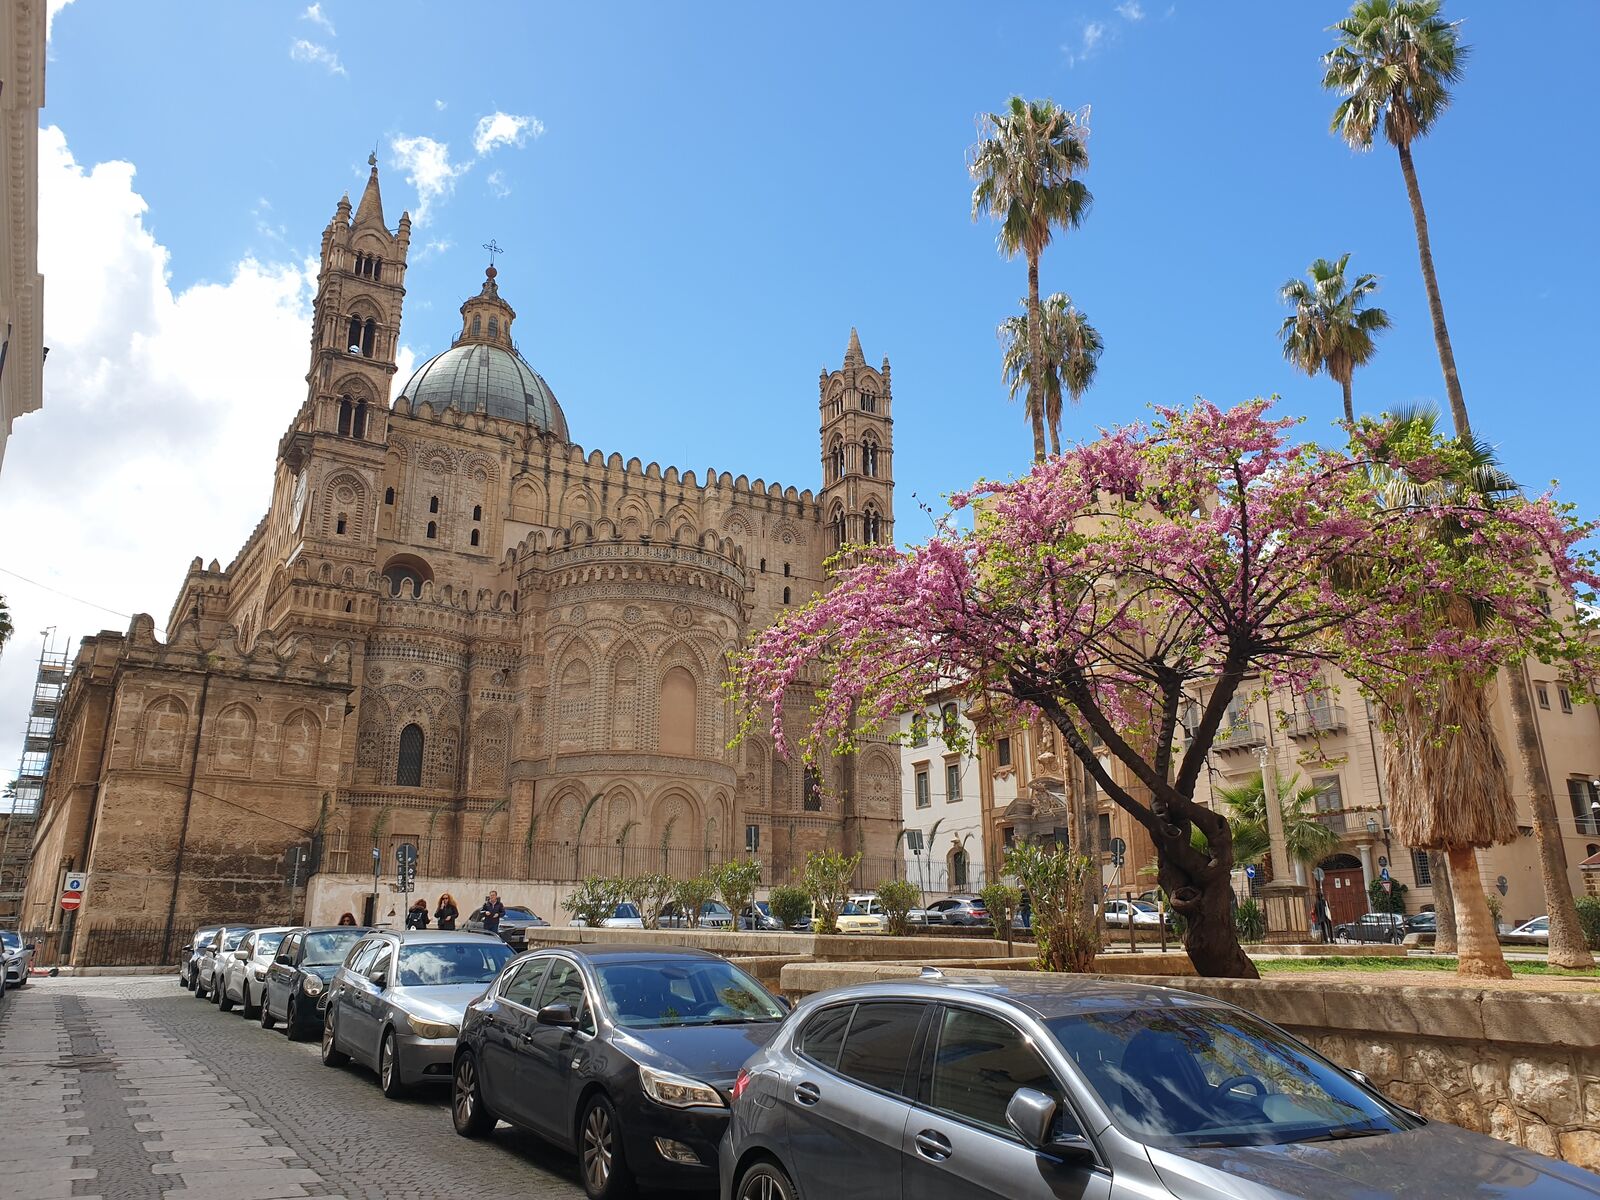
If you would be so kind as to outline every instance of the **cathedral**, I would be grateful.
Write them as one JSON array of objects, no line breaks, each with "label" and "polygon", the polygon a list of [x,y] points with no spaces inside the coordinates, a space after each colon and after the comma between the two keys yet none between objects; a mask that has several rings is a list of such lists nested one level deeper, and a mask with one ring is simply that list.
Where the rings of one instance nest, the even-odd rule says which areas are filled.
[{"label": "cathedral", "polygon": [[192,562],[160,640],[151,617],[83,641],[64,693],[22,924],[45,928],[64,868],[90,873],[80,925],[178,925],[202,917],[264,917],[263,895],[291,918],[317,874],[371,881],[401,842],[420,846],[422,880],[571,880],[583,874],[665,869],[679,876],[746,852],[768,863],[768,883],[796,876],[809,849],[864,853],[863,886],[890,875],[900,823],[899,752],[879,738],[812,771],[776,757],[762,730],[730,749],[737,711],[723,689],[727,656],[773,620],[827,586],[824,562],[843,545],[893,541],[892,395],[889,362],[870,367],[852,329],[842,365],[818,380],[820,488],[813,492],[722,473],[695,474],[580,447],[552,387],[517,351],[513,311],[492,265],[464,304],[455,340],[394,388],[410,238],[409,215],[387,227],[375,162],[358,205],[343,196],[322,236],[306,398],[279,442],[269,509],[229,564]]}]

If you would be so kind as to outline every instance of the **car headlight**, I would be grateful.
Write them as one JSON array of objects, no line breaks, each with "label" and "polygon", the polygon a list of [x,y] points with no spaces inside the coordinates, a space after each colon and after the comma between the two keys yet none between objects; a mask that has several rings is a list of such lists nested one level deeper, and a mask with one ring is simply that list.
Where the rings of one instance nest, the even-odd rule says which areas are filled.
[{"label": "car headlight", "polygon": [[695,1107],[726,1107],[722,1096],[710,1085],[684,1076],[658,1071],[642,1065],[639,1069],[644,1092],[652,1100],[665,1106],[682,1108]]},{"label": "car headlight", "polygon": [[459,1028],[455,1023],[427,1021],[412,1017],[410,1021],[411,1028],[420,1038],[431,1039],[456,1038],[459,1033]]},{"label": "car headlight", "polygon": [[320,994],[323,990],[323,983],[319,977],[312,975],[307,975],[302,986],[305,995],[314,997]]}]

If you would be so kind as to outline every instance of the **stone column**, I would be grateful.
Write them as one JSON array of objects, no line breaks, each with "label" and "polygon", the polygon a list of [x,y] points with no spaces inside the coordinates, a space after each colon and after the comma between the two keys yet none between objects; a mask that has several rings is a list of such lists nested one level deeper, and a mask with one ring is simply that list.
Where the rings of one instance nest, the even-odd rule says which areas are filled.
[{"label": "stone column", "polygon": [[1269,697],[1265,745],[1257,752],[1262,770],[1265,813],[1273,878],[1263,889],[1269,935],[1297,934],[1303,936],[1308,927],[1307,889],[1290,867],[1279,799],[1270,701]]}]

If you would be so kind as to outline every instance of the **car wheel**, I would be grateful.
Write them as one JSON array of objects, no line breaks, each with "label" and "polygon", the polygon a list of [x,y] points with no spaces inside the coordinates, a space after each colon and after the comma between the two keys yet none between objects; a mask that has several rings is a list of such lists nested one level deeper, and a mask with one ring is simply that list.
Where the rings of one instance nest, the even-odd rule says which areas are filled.
[{"label": "car wheel", "polygon": [[297,1010],[299,1006],[295,998],[292,995],[288,1002],[284,1021],[286,1034],[290,1041],[304,1041],[308,1039]]},{"label": "car wheel", "polygon": [[220,1011],[230,1011],[232,1007],[232,1002],[226,999],[226,985],[225,980],[214,978],[212,992],[213,1002]]},{"label": "car wheel", "polygon": [[330,1067],[342,1067],[349,1062],[349,1055],[336,1049],[335,1034],[335,1015],[332,1009],[325,1015],[321,1046],[321,1060],[324,1065]]},{"label": "car wheel", "polygon": [[739,1180],[734,1193],[735,1200],[798,1200],[795,1186],[783,1170],[774,1163],[757,1161]]},{"label": "car wheel", "polygon": [[633,1194],[633,1179],[626,1163],[620,1128],[615,1108],[602,1092],[593,1096],[584,1108],[579,1124],[579,1149],[580,1173],[585,1193],[593,1200],[613,1200]]},{"label": "car wheel", "polygon": [[195,985],[193,992],[196,998],[203,1000],[208,997],[208,989],[199,980],[197,975]]},{"label": "car wheel", "polygon": [[400,1099],[409,1094],[410,1088],[403,1082],[397,1040],[392,1030],[384,1032],[379,1059],[379,1079],[382,1092],[389,1099]]},{"label": "car wheel", "polygon": [[452,1086],[452,1117],[455,1130],[461,1136],[471,1138],[481,1137],[493,1129],[496,1119],[484,1102],[474,1056],[471,1051],[463,1051],[456,1060]]},{"label": "car wheel", "polygon": [[274,1029],[275,1021],[270,1009],[269,996],[264,990],[259,1013],[259,1023],[262,1029]]},{"label": "car wheel", "polygon": [[1349,944],[1352,940],[1347,930],[1340,929],[1335,931],[1335,942],[1342,944]]},{"label": "car wheel", "polygon": [[261,1014],[260,1006],[252,1005],[249,981],[246,977],[241,987],[242,998],[240,1007],[243,1016],[247,1019],[257,1019]]}]

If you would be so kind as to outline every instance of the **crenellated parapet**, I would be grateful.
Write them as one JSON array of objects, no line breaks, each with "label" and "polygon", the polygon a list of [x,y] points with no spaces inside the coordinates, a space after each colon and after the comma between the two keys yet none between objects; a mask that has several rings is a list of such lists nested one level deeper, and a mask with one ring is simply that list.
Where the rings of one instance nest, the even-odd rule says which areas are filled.
[{"label": "crenellated parapet", "polygon": [[237,629],[226,624],[215,637],[206,637],[198,623],[186,620],[175,625],[165,643],[156,638],[154,620],[148,613],[134,616],[121,649],[122,665],[221,674],[234,678],[348,687],[352,679],[350,642],[344,640],[291,637],[280,639],[269,630],[260,631],[247,649],[241,645]]}]

